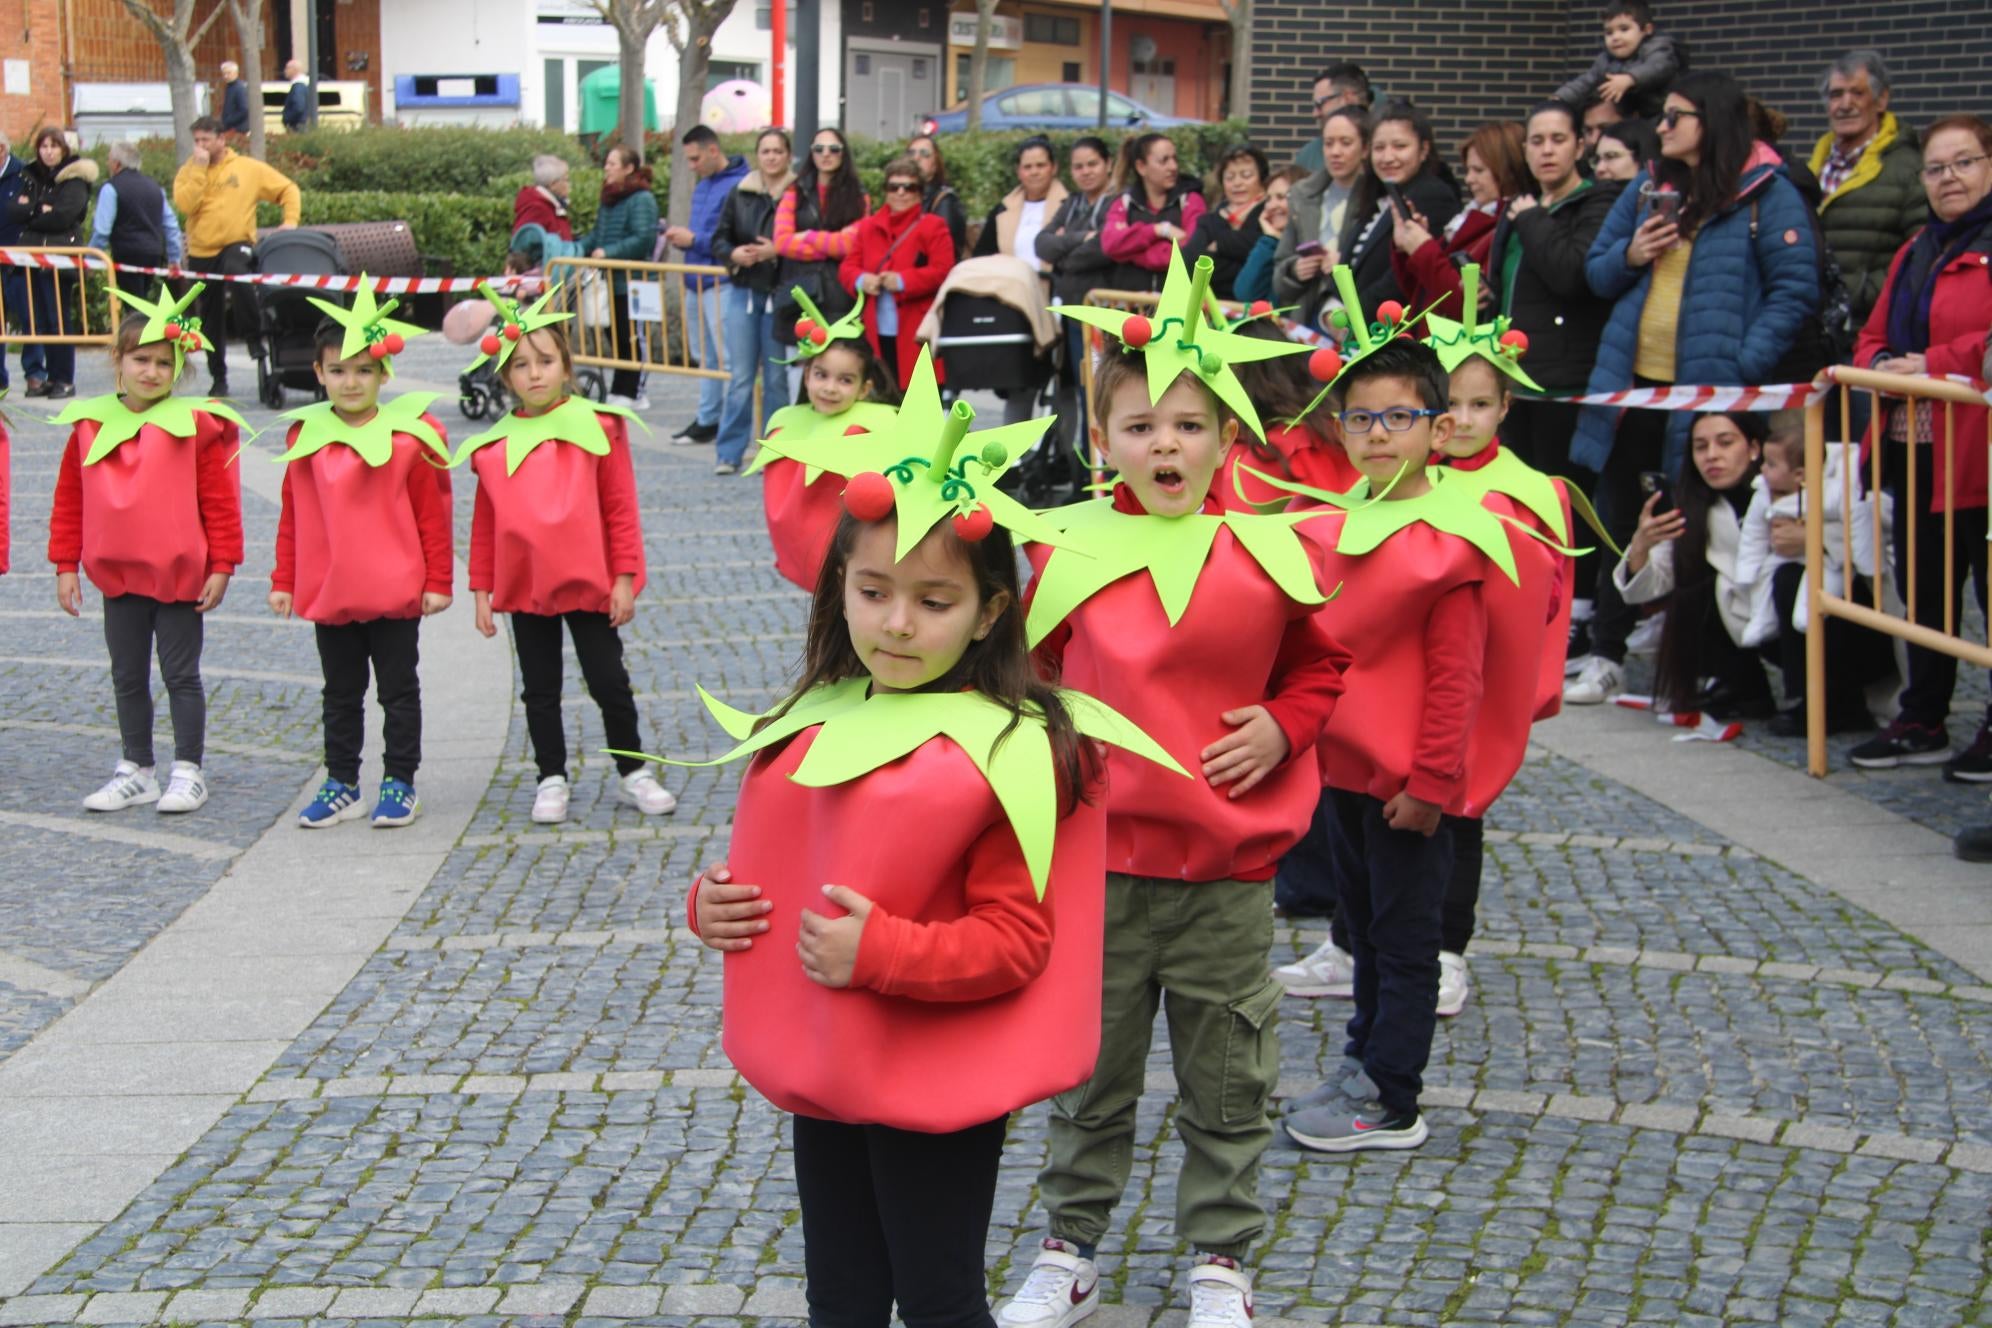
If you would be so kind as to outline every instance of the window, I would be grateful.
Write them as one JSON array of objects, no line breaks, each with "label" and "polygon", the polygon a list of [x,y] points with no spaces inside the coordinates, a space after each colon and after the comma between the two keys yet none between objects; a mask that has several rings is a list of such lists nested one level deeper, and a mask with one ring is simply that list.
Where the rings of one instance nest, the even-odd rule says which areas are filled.
[{"label": "window", "polygon": [[871,59],[869,53],[857,52],[854,56],[854,76],[861,77],[869,76],[871,72]]},{"label": "window", "polygon": [[926,80],[929,76],[928,60],[924,57],[917,57],[912,61],[911,72],[911,78],[917,81]]},{"label": "window", "polygon": [[1025,14],[1024,19],[1024,39],[1029,42],[1071,46],[1079,46],[1081,39],[1081,29],[1078,19],[1044,14]]},{"label": "window", "polygon": [[874,7],[870,0],[864,0],[860,7],[860,18],[863,23],[874,23]]},{"label": "window", "polygon": [[725,61],[716,60],[709,62],[706,79],[706,88],[708,92],[729,81],[759,82],[761,78],[761,68],[756,62]]},{"label": "window", "polygon": [[[1072,114],[1090,121],[1097,121],[1099,114],[1099,92],[1096,86],[1068,88],[1072,103]],[[1109,124],[1115,121],[1128,122],[1145,114],[1140,107],[1122,95],[1109,91],[1108,96],[1108,108]]]},{"label": "window", "polygon": [[1004,116],[1015,119],[1040,120],[1052,117],[1063,117],[1067,115],[1064,90],[1059,88],[1036,88],[1011,94],[998,100],[997,109]]},{"label": "window", "polygon": [[545,127],[558,130],[565,129],[566,83],[566,61],[556,58],[544,59]]},{"label": "window", "polygon": [[[985,94],[1011,86],[1015,81],[1015,58],[991,54],[986,58],[985,73]],[[955,103],[966,102],[970,80],[971,54],[959,53],[956,58],[955,75]]]},{"label": "window", "polygon": [[[754,13],[755,28],[759,31],[772,31],[772,9],[769,3],[761,3],[756,6]],[[793,0],[786,0],[785,13],[788,32],[793,33],[796,29],[796,6]]]},{"label": "window", "polygon": [[1075,83],[1081,81],[1081,66],[1079,62],[1068,62],[1062,64],[1061,80],[1067,83]]}]

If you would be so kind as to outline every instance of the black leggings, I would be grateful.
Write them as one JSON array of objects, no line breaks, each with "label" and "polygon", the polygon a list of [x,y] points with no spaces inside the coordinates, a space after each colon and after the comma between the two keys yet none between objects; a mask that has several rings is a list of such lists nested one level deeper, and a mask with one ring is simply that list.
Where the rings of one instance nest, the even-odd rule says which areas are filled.
[{"label": "black leggings", "polygon": [[[608,746],[624,751],[642,750],[638,713],[623,656],[621,638],[604,613],[575,611],[557,617],[513,612],[512,629],[522,680],[521,697],[540,778],[567,774],[567,752],[561,705],[563,678],[561,626],[564,617],[588,691],[602,712]],[[618,772],[625,775],[645,765],[639,758],[614,757]]]},{"label": "black leggings", "polygon": [[[1947,600],[1958,632],[1962,631],[1963,592],[1967,575],[1972,581],[1981,614],[1987,605],[1987,508],[1959,508],[1951,521],[1955,548],[1949,582],[1945,576],[1946,531],[1944,513],[1929,511],[1934,448],[1927,448],[1919,459],[1918,502],[1913,506],[1907,502],[1905,444],[1884,442],[1887,485],[1895,500],[1894,547],[1897,583],[1906,602],[1910,594],[1909,532],[1916,534],[1914,603],[1908,605],[1912,620],[1941,632]],[[1900,700],[1902,720],[1939,728],[1946,726],[1957,679],[1958,661],[1951,655],[1909,644],[1906,651],[1908,675]]]},{"label": "black leggings", "polygon": [[1443,901],[1441,933],[1441,950],[1463,955],[1474,933],[1484,857],[1484,826],[1480,818],[1446,816],[1445,821],[1451,831],[1453,846],[1452,866]]},{"label": "black leggings", "polygon": [[419,618],[391,619],[385,618],[337,625],[316,625],[316,638],[325,680],[322,709],[325,733],[325,758],[329,777],[351,786],[358,784],[365,729],[364,705],[370,672],[383,715],[384,775],[412,785],[421,760],[422,716],[419,677]]},{"label": "black leggings", "polygon": [[138,593],[104,598],[104,624],[124,759],[144,768],[154,767],[154,706],[151,688],[151,663],[155,648],[173,722],[176,760],[200,765],[204,758],[206,703],[200,669],[205,623],[192,602],[162,602]]},{"label": "black leggings", "polygon": [[889,1328],[895,1301],[906,1328],[994,1328],[988,1304],[985,1248],[1008,1116],[950,1133],[928,1134],[879,1125],[851,1125],[797,1115],[793,1119],[794,1160],[803,1226],[810,1328]]}]

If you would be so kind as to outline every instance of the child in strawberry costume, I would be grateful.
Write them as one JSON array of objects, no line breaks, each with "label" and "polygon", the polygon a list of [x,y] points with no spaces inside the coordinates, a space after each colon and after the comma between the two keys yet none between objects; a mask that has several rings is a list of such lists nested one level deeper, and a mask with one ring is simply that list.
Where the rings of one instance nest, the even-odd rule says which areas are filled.
[{"label": "child in strawberry costume", "polygon": [[[185,313],[203,287],[197,282],[184,296],[154,303],[120,292],[118,298],[135,311],[122,318],[113,350],[117,391],[69,404],[54,422],[73,425],[61,459],[50,522],[49,559],[55,564],[58,605],[73,616],[82,610],[78,567],[104,595],[105,631],[124,753],[109,781],[84,800],[87,809],[107,812],[150,803],[163,813],[185,813],[204,805],[208,794],[203,762],[206,706],[200,671],[204,614],[220,605],[243,554],[239,473],[230,466],[240,448],[241,417],[219,400],[194,401],[172,395],[187,353],[203,345],[199,320]],[[154,775],[151,658],[156,650],[173,720],[176,760],[164,790]]]},{"label": "child in strawberry costume", "polygon": [[421,756],[422,714],[418,671],[420,619],[449,607],[454,587],[450,492],[441,481],[451,456],[441,425],[427,410],[436,393],[405,393],[384,405],[378,400],[395,355],[422,329],[389,317],[397,302],[379,303],[364,277],[351,308],[314,297],[311,302],[327,315],[315,336],[316,374],[329,399],[290,411],[280,516],[268,604],[278,617],[297,615],[313,623],[323,672],[326,779],[298,819],[301,828],[326,828],[366,814],[358,783],[369,672],[383,713],[383,775],[371,820],[376,829],[408,825],[421,809],[413,784]]},{"label": "child in strawberry costume", "polygon": [[840,437],[799,445],[796,460],[833,470],[846,505],[817,584],[801,684],[787,700],[760,719],[707,700],[739,745],[719,760],[749,756],[726,862],[702,872],[690,896],[691,922],[708,945],[725,953],[724,1050],[744,1077],[792,1119],[812,1321],[887,1328],[895,1301],[907,1324],[987,1322],[985,1244],[1008,1112],[1078,1084],[1095,1061],[1101,952],[1104,821],[1096,740],[1114,742],[1173,768],[1169,755],[1105,705],[1036,680],[1025,644],[1011,531],[1042,541],[1064,537],[995,488],[995,481],[1044,428],[1041,420],[969,435],[966,403],[944,414],[924,350],[899,421],[854,446]]}]

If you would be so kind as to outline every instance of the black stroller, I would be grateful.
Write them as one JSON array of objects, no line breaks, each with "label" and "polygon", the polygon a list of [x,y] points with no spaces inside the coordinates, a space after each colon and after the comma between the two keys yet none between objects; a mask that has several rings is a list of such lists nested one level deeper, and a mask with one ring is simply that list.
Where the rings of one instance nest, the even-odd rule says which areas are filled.
[{"label": "black stroller", "polygon": [[[1053,409],[1050,399],[1054,377],[1048,352],[1039,354],[1029,314],[996,297],[951,290],[942,294],[939,309],[939,334],[931,344],[944,369],[948,391],[995,389],[1008,395],[1027,394],[1035,400],[1037,414],[1048,414]],[[1029,505],[1046,506],[1069,499],[1085,480],[1076,459],[1065,446],[1063,420],[998,482]]]},{"label": "black stroller", "polygon": [[[315,294],[323,298],[328,294],[303,287],[279,285],[252,285],[257,331],[258,400],[273,410],[283,408],[287,386],[312,393],[314,401],[325,397],[315,373],[315,333],[324,316],[308,299]],[[258,270],[264,273],[319,275],[345,275],[343,260],[335,239],[324,232],[303,229],[270,233],[260,240],[256,250]]]}]

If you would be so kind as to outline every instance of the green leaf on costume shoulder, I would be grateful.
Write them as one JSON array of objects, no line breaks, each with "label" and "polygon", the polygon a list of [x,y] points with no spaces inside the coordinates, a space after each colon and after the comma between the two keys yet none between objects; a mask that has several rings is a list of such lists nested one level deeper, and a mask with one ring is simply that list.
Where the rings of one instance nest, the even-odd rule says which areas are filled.
[{"label": "green leaf on costume shoulder", "polygon": [[1572,536],[1554,479],[1530,466],[1505,446],[1486,464],[1471,471],[1448,467],[1449,482],[1482,494],[1495,493],[1509,498],[1536,516],[1556,538],[1567,544]]},{"label": "green leaf on costume shoulder", "polygon": [[1187,778],[1192,777],[1168,751],[1125,716],[1104,702],[1088,694],[1072,691],[1061,691],[1060,695],[1078,730],[1084,735],[1122,748]]},{"label": "green leaf on costume shoulder", "polygon": [[85,465],[95,464],[150,425],[176,438],[191,438],[198,430],[197,411],[204,411],[237,424],[239,429],[249,429],[239,415],[220,401],[174,396],[164,397],[142,412],[132,411],[116,393],[73,401],[49,423],[73,425],[86,420],[99,423],[99,429],[81,463]]},{"label": "green leaf on costume shoulder", "polygon": [[1483,490],[1451,481],[1462,473],[1430,467],[1425,472],[1432,487],[1425,494],[1410,499],[1371,498],[1368,480],[1361,481],[1346,494],[1331,493],[1305,484],[1253,471],[1255,477],[1275,488],[1343,509],[1345,514],[1334,549],[1345,556],[1363,556],[1379,548],[1389,537],[1419,522],[1473,544],[1513,582],[1520,583],[1515,556],[1507,534],[1510,526],[1527,531],[1526,527],[1509,522],[1482,504]]},{"label": "green leaf on costume shoulder", "polygon": [[464,440],[451,464],[461,465],[478,449],[503,440],[506,444],[506,474],[511,476],[536,447],[550,441],[566,442],[599,457],[610,454],[609,438],[597,415],[598,410],[627,415],[625,408],[606,406],[572,395],[556,407],[539,416],[521,416],[514,411],[504,414],[491,428]]},{"label": "green leaf on costume shoulder", "polygon": [[[847,430],[856,427],[874,433],[896,417],[896,408],[881,403],[858,401],[836,416],[824,416],[805,403],[783,407],[767,420],[757,454],[742,474],[750,475],[762,470],[775,460],[803,460],[803,455],[816,456],[815,448],[847,446]],[[826,467],[822,464],[805,461],[805,484],[813,484]]]}]

